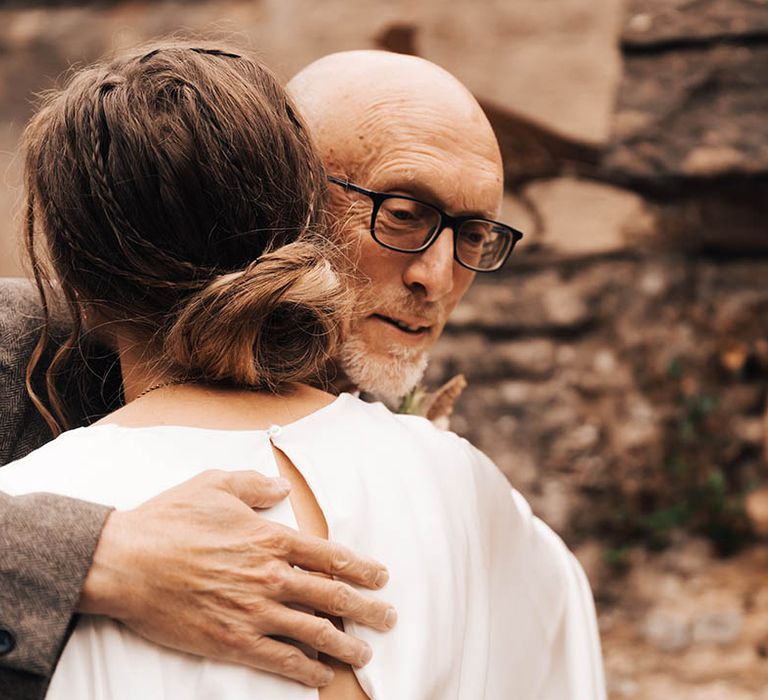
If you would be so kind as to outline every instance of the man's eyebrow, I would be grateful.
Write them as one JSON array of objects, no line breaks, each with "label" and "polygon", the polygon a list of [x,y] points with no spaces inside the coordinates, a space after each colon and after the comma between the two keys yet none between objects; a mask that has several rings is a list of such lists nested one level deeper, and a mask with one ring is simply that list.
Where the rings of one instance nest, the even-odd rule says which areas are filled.
[{"label": "man's eyebrow", "polygon": [[390,187],[383,191],[394,194],[403,194],[423,201],[436,206],[453,216],[472,216],[480,218],[494,218],[487,213],[479,210],[467,211],[456,211],[451,202],[447,202],[436,194],[434,190],[427,185],[419,183],[414,183],[407,186],[397,185]]}]

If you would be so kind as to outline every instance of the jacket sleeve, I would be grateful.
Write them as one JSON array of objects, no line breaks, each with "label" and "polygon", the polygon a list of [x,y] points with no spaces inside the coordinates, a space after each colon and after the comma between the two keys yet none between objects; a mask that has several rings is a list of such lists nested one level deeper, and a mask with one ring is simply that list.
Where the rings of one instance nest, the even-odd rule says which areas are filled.
[{"label": "jacket sleeve", "polygon": [[0,492],[0,697],[9,700],[36,700],[43,697],[72,625],[79,596],[106,518],[111,508],[50,494],[35,494],[11,497]]}]

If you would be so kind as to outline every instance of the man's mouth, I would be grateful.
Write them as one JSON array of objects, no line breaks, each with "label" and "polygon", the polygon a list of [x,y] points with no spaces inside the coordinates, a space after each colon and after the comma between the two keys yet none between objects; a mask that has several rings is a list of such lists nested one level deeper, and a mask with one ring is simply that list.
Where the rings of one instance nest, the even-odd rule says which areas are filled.
[{"label": "man's mouth", "polygon": [[417,323],[408,323],[402,320],[381,314],[373,314],[373,317],[378,319],[391,325],[406,333],[413,335],[419,335],[428,333],[430,326]]}]

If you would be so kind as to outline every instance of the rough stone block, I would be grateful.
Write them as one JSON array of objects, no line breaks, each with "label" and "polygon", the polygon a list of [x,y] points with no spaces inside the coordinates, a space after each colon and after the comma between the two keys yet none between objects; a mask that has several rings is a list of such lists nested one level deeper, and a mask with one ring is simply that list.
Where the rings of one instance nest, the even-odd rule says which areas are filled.
[{"label": "rough stone block", "polygon": [[614,125],[614,145],[608,150],[604,163],[611,176],[645,183],[658,177],[657,187],[669,180],[756,176],[768,172],[768,89],[765,84],[768,73],[768,46],[745,46],[722,45],[709,48],[626,56],[624,78],[620,89]]},{"label": "rough stone block", "polygon": [[536,182],[525,188],[525,195],[531,200],[543,219],[544,229],[540,244],[559,253],[568,254],[601,254],[623,249],[632,245],[632,240],[653,228],[653,221],[641,197],[635,193],[605,184],[566,177]]},{"label": "rough stone block", "polygon": [[627,0],[626,16],[622,33],[622,42],[625,47],[648,47],[672,44],[681,45],[704,42],[727,38],[740,39],[768,35],[768,5],[760,0],[698,0],[694,2],[687,0]]}]

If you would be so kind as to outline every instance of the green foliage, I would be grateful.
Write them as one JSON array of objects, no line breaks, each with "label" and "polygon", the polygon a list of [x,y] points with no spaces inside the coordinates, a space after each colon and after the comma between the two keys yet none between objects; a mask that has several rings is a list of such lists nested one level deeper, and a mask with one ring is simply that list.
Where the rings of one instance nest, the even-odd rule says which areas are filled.
[{"label": "green foliage", "polygon": [[[743,509],[743,498],[749,489],[748,483],[741,484],[739,477],[740,449],[734,449],[734,439],[729,432],[730,418],[722,412],[720,397],[678,357],[668,365],[663,381],[659,383],[657,400],[671,407],[664,433],[664,460],[658,467],[650,466],[639,489],[620,493],[612,524],[614,537],[623,543],[641,541],[654,550],[667,547],[674,532],[685,531],[704,535],[711,539],[721,553],[732,553],[749,538],[749,529]],[[607,561],[620,560],[621,547],[606,552]]]},{"label": "green foliage", "polygon": [[603,560],[609,567],[618,572],[628,570],[630,563],[629,556],[631,552],[631,546],[623,545],[613,547],[609,547],[603,550]]}]

